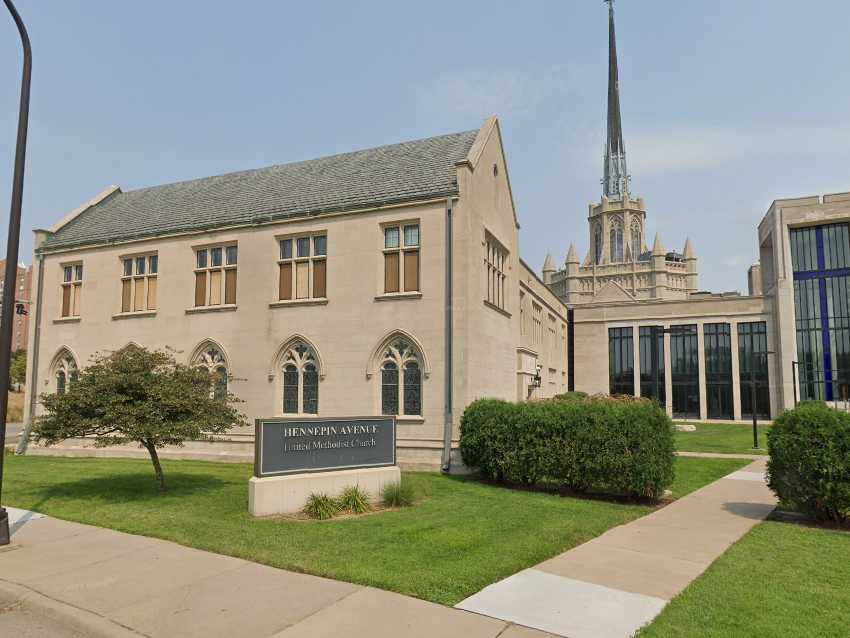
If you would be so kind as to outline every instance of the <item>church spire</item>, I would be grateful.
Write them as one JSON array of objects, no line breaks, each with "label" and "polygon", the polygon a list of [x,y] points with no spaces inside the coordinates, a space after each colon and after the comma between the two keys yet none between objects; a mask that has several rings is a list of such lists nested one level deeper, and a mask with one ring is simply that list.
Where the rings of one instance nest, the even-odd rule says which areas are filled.
[{"label": "church spire", "polygon": [[603,196],[613,199],[620,199],[628,190],[629,178],[626,163],[625,149],[623,139],[619,92],[618,67],[616,47],[613,0],[604,0],[609,6],[609,62],[608,85],[607,139],[604,164]]}]

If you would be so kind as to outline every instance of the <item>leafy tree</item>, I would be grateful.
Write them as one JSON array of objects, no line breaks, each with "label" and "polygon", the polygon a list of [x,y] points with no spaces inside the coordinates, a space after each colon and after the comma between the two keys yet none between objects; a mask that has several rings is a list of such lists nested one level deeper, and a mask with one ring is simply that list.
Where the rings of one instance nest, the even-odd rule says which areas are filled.
[{"label": "leafy tree", "polygon": [[10,379],[12,383],[20,383],[22,384],[26,382],[27,350],[19,350],[11,354],[10,369]]},{"label": "leafy tree", "polygon": [[185,440],[206,440],[233,427],[246,425],[246,420],[233,405],[239,400],[230,393],[224,398],[215,398],[211,390],[212,378],[208,370],[178,363],[169,352],[129,346],[119,351],[94,357],[91,364],[80,371],[78,377],[63,394],[44,394],[41,398],[46,413],[36,421],[33,431],[34,438],[49,445],[69,438],[95,436],[95,446],[102,447],[137,442],[149,452],[160,491],[166,489],[157,449],[169,445],[182,446]]}]

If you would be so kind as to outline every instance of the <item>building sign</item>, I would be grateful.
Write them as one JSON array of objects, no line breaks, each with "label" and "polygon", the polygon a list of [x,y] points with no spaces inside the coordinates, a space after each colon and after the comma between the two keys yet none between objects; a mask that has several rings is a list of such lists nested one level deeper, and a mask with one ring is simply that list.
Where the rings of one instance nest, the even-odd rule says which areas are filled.
[{"label": "building sign", "polygon": [[318,419],[256,419],[254,476],[262,477],[279,475],[396,465],[396,428],[395,417],[382,417]]}]

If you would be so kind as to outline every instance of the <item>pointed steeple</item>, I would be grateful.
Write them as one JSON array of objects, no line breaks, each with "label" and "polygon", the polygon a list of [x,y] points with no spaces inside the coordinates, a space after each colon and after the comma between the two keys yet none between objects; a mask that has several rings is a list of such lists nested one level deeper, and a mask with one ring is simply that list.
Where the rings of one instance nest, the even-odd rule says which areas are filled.
[{"label": "pointed steeple", "polygon": [[613,0],[605,0],[609,5],[609,57],[608,90],[607,137],[604,165],[603,186],[603,196],[613,199],[619,199],[628,192],[629,180],[626,162],[625,148],[623,138],[619,91],[618,68],[616,45]]},{"label": "pointed steeple", "polygon": [[656,233],[654,240],[652,251],[652,256],[663,256],[666,254],[660,239],[658,233]]},{"label": "pointed steeple", "polygon": [[575,264],[579,263],[574,243],[571,243],[566,257],[566,264],[571,264],[575,263]]},{"label": "pointed steeple", "polygon": [[543,268],[543,273],[549,272],[553,272],[557,270],[555,266],[554,261],[550,253],[547,253],[544,263]]},{"label": "pointed steeple", "polygon": [[683,251],[683,258],[687,260],[688,259],[694,259],[695,255],[690,239],[686,237],[686,240]]}]

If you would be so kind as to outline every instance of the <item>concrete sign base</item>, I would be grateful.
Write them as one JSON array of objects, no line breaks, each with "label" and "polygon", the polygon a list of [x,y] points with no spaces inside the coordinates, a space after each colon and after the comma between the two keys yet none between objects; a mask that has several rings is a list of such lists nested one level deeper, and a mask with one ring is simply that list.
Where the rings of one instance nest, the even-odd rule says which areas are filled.
[{"label": "concrete sign base", "polygon": [[399,482],[401,477],[398,466],[375,467],[323,472],[294,474],[261,478],[253,477],[249,480],[249,513],[255,517],[296,513],[303,509],[311,493],[324,493],[334,497],[339,496],[346,487],[357,486],[369,494],[373,500],[378,500],[385,485]]}]

